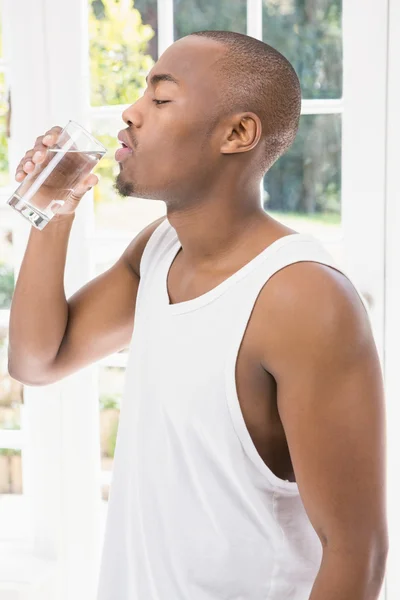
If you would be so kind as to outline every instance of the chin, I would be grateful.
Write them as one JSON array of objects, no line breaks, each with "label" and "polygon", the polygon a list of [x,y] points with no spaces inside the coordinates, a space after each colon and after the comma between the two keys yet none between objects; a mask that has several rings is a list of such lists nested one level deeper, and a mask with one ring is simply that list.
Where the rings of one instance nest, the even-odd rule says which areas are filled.
[{"label": "chin", "polygon": [[126,197],[133,196],[135,192],[133,182],[124,180],[124,179],[121,172],[120,172],[117,177],[115,181],[114,187],[121,196]]},{"label": "chin", "polygon": [[119,173],[115,181],[114,187],[121,196],[126,197],[133,197],[147,199],[155,199],[154,190],[151,190],[145,186],[141,186],[136,183],[132,181],[127,181],[123,178],[122,173]]}]

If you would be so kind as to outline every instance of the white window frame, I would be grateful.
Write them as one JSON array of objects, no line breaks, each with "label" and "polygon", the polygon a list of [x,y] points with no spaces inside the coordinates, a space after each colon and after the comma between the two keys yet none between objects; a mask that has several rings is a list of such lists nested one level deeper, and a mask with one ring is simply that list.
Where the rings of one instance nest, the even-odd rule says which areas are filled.
[{"label": "white window frame", "polygon": [[[344,97],[337,100],[304,100],[301,114],[343,114],[342,133],[342,238],[336,241],[345,245],[348,269],[362,289],[370,293],[374,300],[372,315],[378,349],[382,358],[389,358],[385,365],[390,397],[389,416],[395,414],[391,403],[398,386],[395,361],[396,336],[388,330],[389,319],[397,322],[397,308],[400,304],[386,297],[386,331],[384,327],[385,291],[384,287],[385,225],[388,230],[387,244],[399,250],[395,232],[400,230],[400,215],[395,207],[396,183],[396,131],[399,136],[399,121],[396,109],[400,101],[398,75],[393,71],[398,56],[399,0],[390,0],[391,13],[398,24],[391,23],[390,72],[390,88],[398,103],[391,101],[387,114],[388,22],[389,0],[344,0],[343,17],[344,71]],[[94,597],[101,549],[100,453],[97,379],[99,364],[124,366],[127,357],[113,355],[54,385],[36,388],[25,387],[24,424],[20,442],[24,455],[24,490],[30,511],[32,526],[31,546],[32,557],[45,557],[54,568],[48,584],[57,600],[87,600]],[[93,118],[120,118],[123,107],[90,107],[89,100],[88,6],[86,0],[71,0],[67,3],[50,0],[34,3],[29,0],[3,0],[5,20],[9,25],[10,73],[13,107],[11,157],[11,170],[38,134],[54,124],[64,124],[71,118],[88,127]],[[94,273],[93,253],[97,239],[94,224],[92,199],[90,195],[77,211],[68,251],[65,284],[67,297],[92,278]],[[158,44],[160,55],[173,41],[173,0],[158,0]],[[247,33],[261,40],[262,0],[247,0]],[[30,226],[19,217],[15,219],[14,236],[17,259],[17,272],[26,247]],[[395,600],[400,584],[400,575],[393,560],[387,597],[383,588],[380,600]],[[394,456],[400,455],[400,445],[393,430],[390,438],[392,462],[388,473],[397,474]],[[394,520],[391,524],[396,556],[400,555],[400,524]],[[388,256],[387,272],[395,281],[397,268],[393,257]],[[384,199],[386,191],[388,200],[386,219],[384,208],[380,212],[376,199]],[[359,214],[363,215],[363,232],[354,233]],[[371,244],[368,235],[375,230],[378,236],[378,244]],[[399,491],[393,483],[389,493],[398,500]],[[393,129],[386,140],[386,115]],[[69,48],[68,61],[57,48]],[[374,55],[367,53],[374,38]],[[377,150],[373,157],[370,150],[372,142]],[[400,281],[398,285],[396,300],[400,300]],[[20,53],[22,39],[26,50]],[[362,63],[367,54],[368,67]]]},{"label": "white window frame", "polygon": [[388,39],[387,106],[386,174],[385,255],[385,325],[384,364],[385,386],[387,402],[388,490],[388,513],[390,540],[390,547],[387,566],[386,588],[387,594],[386,600],[393,600],[400,597],[400,573],[398,567],[400,563],[400,519],[399,515],[400,495],[399,473],[400,469],[400,446],[398,426],[400,422],[400,409],[398,400],[400,396],[399,360],[400,306],[400,271],[399,267],[400,249],[400,199],[398,179],[399,175],[399,155],[398,142],[400,135],[400,0],[390,0],[388,8]]}]

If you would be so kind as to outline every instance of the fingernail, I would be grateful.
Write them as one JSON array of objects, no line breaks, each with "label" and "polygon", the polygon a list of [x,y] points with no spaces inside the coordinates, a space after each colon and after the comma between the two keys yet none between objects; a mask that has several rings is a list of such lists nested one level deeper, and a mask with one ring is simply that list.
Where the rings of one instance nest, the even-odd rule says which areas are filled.
[{"label": "fingernail", "polygon": [[52,139],[52,136],[51,135],[47,135],[43,138],[43,142],[45,143],[49,143]]},{"label": "fingernail", "polygon": [[41,151],[36,151],[33,156],[34,161],[35,160],[39,160],[38,159],[42,158],[43,154]]},{"label": "fingernail", "polygon": [[34,165],[31,161],[27,161],[25,164],[25,169],[34,167]]}]

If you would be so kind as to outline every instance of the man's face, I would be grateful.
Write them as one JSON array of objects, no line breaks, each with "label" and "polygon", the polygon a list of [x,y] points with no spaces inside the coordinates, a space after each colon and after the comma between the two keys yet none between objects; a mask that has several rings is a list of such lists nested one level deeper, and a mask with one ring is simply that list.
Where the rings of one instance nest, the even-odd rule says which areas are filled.
[{"label": "man's face", "polygon": [[[124,195],[165,200],[199,191],[216,169],[220,157],[218,136],[208,136],[211,116],[218,97],[218,84],[212,73],[212,66],[226,51],[222,45],[214,41],[198,37],[187,37],[178,41],[168,48],[148,74],[148,86],[143,96],[122,113],[128,127],[121,135],[123,141],[133,148],[119,153],[120,172],[116,182],[117,189]],[[166,80],[151,80],[158,75],[172,76],[178,83]]]}]

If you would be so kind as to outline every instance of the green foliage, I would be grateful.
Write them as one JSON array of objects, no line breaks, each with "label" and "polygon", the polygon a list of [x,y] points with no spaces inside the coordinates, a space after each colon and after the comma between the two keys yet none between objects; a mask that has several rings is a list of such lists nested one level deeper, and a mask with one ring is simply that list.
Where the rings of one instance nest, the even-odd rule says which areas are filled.
[{"label": "green foliage", "polygon": [[[0,187],[8,184],[9,180],[8,169],[9,169],[8,156],[7,123],[8,103],[8,91],[6,87],[5,77],[4,73],[0,73]],[[0,17],[0,56],[4,55],[3,54],[2,31],[1,14]]]},{"label": "green foliage", "polygon": [[95,208],[101,200],[107,198],[107,201],[120,199],[114,188],[114,183],[119,171],[118,163],[115,161],[114,156],[116,150],[119,146],[119,143],[115,136],[100,133],[93,131],[94,136],[107,148],[107,152],[96,167],[94,172],[99,176],[99,183],[93,188]]},{"label": "green foliage", "polygon": [[305,115],[301,117],[298,134],[291,148],[272,167],[264,178],[264,188],[267,194],[264,204],[267,211],[294,212],[303,213],[309,215],[325,212],[340,215],[341,157],[341,120],[340,115]]},{"label": "green foliage", "polygon": [[[106,410],[120,410],[121,398],[122,395],[119,393],[114,394],[101,394],[99,403],[101,411]],[[114,456],[116,440],[118,429],[119,421],[117,418],[112,424],[111,430],[107,441],[106,456],[113,458]]]},{"label": "green foliage", "polygon": [[118,430],[119,422],[117,419],[113,424],[112,427],[111,432],[107,441],[107,447],[106,456],[111,457],[109,458],[114,458],[116,442]]},{"label": "green foliage", "polygon": [[[174,40],[179,39],[196,31],[207,30],[228,30],[246,34],[247,27],[246,22],[246,0],[224,0],[216,2],[215,0],[174,0]],[[135,2],[140,11],[140,4],[145,4],[147,0],[142,0],[142,2]]]},{"label": "green foliage", "polygon": [[7,457],[16,456],[21,456],[21,450],[11,449],[5,448],[1,448],[0,451],[0,455],[3,456],[9,456]]},{"label": "green foliage", "polygon": [[148,43],[154,35],[153,29],[148,25],[143,24],[140,12],[133,7],[132,0],[90,0],[89,29],[90,51],[91,89],[91,102],[93,106],[128,104],[135,102],[145,86],[145,77],[155,62],[146,52]]},{"label": "green foliage", "polygon": [[[305,0],[263,0],[263,40],[274,47],[290,60],[300,79],[303,98],[339,98],[342,93],[342,39],[341,22],[342,0],[320,0],[312,2]],[[290,150],[271,168],[264,181],[266,196],[265,208],[284,212],[290,211],[310,215],[325,212],[340,215],[340,162],[341,156],[340,117],[330,116],[303,116],[296,140]],[[211,0],[174,0],[175,40],[200,29],[229,30],[246,33],[246,0],[222,0],[218,2]],[[137,8],[145,10],[146,0],[136,0]]]},{"label": "green foliage", "polygon": [[[144,87],[145,76],[154,64],[154,32],[157,26],[156,0],[89,0],[91,6],[90,23],[91,70],[92,78],[92,105],[130,103],[136,100]],[[340,98],[342,93],[342,0],[263,0],[263,39],[285,55],[293,65],[300,79],[303,98]],[[310,216],[328,212],[340,218],[341,156],[341,130],[340,115],[307,115],[302,117],[298,135],[292,147],[271,169],[264,179],[265,197],[265,208],[283,213],[294,212]],[[246,32],[246,0],[174,0],[174,38],[178,39],[195,31],[206,29]],[[117,198],[112,186],[116,173],[114,161],[110,155],[101,161],[97,170],[103,182],[95,191],[95,201],[102,197]],[[108,148],[113,141],[103,136],[102,140]]]},{"label": "green foliage", "polygon": [[121,394],[102,394],[100,397],[99,403],[101,412],[102,410],[113,409],[119,409],[120,407],[121,398]]},{"label": "green foliage", "polygon": [[[145,77],[155,63],[148,51],[148,44],[154,36],[154,30],[149,24],[143,24],[140,12],[135,8],[133,0],[89,0],[89,29],[90,49],[91,101],[93,106],[100,106],[130,104],[137,100],[145,87]],[[118,201],[119,197],[113,187],[115,179],[119,171],[118,166],[113,156],[118,144],[114,136],[93,132],[108,150],[94,171],[99,175],[99,185],[94,188],[94,197],[95,207],[101,200]]]},{"label": "green foliage", "polygon": [[342,0],[295,0],[284,2],[280,0],[263,0],[263,41],[273,46],[289,60],[298,74],[301,84],[303,98],[337,98],[342,96],[342,35],[341,24]]},{"label": "green foliage", "polygon": [[12,268],[3,263],[0,263],[0,309],[8,309],[11,305],[12,296],[14,292],[14,273]]},{"label": "green foliage", "polygon": [[[0,455],[5,456],[12,456],[21,455],[21,450],[12,449],[8,448],[0,448]],[[15,421],[17,420],[12,420],[14,421],[6,426],[3,425],[3,430],[20,430],[20,425]]]},{"label": "green foliage", "polygon": [[[285,218],[289,219],[298,224],[294,227],[299,227],[305,222],[309,222],[309,215],[304,213],[292,212],[287,211],[283,213],[281,212],[269,210],[268,213],[274,218],[279,221],[283,221]],[[322,213],[315,213],[312,217],[312,221],[315,223],[319,223],[325,226],[336,226],[340,225],[340,215],[333,213],[327,212]]]},{"label": "green foliage", "polygon": [[7,185],[9,180],[8,171],[9,167],[8,156],[7,123],[8,103],[7,93],[8,94],[6,87],[4,73],[0,73],[0,186]]}]

